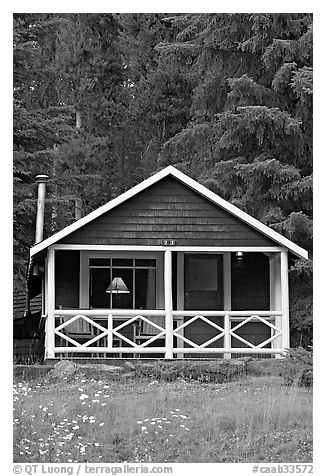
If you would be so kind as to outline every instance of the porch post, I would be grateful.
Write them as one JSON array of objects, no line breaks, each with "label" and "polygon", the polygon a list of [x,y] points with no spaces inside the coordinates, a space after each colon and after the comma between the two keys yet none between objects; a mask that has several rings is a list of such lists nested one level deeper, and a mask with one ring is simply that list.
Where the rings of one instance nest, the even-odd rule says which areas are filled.
[{"label": "porch post", "polygon": [[[270,309],[273,311],[278,310],[282,311],[282,294],[281,271],[281,262],[280,253],[273,253],[269,260],[270,266]],[[277,348],[283,348],[283,335],[273,340],[272,347]],[[278,315],[280,316],[275,316],[275,326],[283,332],[283,319],[282,315]],[[279,354],[275,354],[275,358],[280,358],[283,356]]]},{"label": "porch post", "polygon": [[289,296],[288,273],[288,251],[284,249],[281,253],[281,275],[282,297],[282,307],[283,317],[282,315],[283,323],[282,329],[283,331],[282,348],[284,352],[284,350],[290,348],[290,337],[289,314]]},{"label": "porch post", "polygon": [[46,340],[46,347],[45,352],[46,358],[54,358],[54,340],[55,338],[54,334],[55,322],[54,312],[55,306],[55,252],[53,248],[49,248],[48,252],[47,269],[47,289],[48,293],[47,302],[47,323],[46,327],[47,331]]},{"label": "porch post", "polygon": [[[231,253],[226,251],[223,255],[223,270],[224,292],[224,311],[231,311]],[[224,317],[224,328],[225,332],[224,339],[224,349],[231,349],[231,334],[230,336],[231,325],[230,316],[227,312]],[[224,353],[224,359],[231,359],[231,353]]]},{"label": "porch post", "polygon": [[173,326],[172,303],[172,253],[169,249],[164,252],[164,291],[165,307],[166,317],[165,321],[166,333],[166,338],[165,340],[166,346],[165,359],[173,359]]}]

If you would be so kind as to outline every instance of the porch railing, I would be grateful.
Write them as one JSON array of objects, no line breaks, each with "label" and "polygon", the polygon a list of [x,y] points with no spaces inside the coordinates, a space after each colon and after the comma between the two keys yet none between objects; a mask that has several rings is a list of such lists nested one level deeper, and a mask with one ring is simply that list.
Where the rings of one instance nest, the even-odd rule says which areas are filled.
[{"label": "porch railing", "polygon": [[[140,354],[163,354],[167,357],[174,354],[224,354],[225,358],[230,358],[232,354],[269,354],[282,355],[285,349],[283,343],[283,321],[284,317],[282,311],[186,311],[182,310],[172,311],[172,317],[176,324],[175,329],[170,325],[171,313],[164,310],[98,310],[74,309],[66,310],[56,309],[47,323],[47,358],[55,357],[59,354],[83,353],[95,355],[110,354],[129,355],[134,356]],[[246,323],[260,322],[269,328],[270,336],[262,342],[255,344],[249,341],[237,333]],[[185,335],[185,329],[198,320],[214,329],[215,335],[204,342],[198,344]],[[135,333],[130,329],[143,322],[155,328],[156,334],[142,341],[135,339]],[[78,321],[82,319],[84,328],[86,322],[89,326],[90,332],[83,335],[69,332],[69,327]],[[165,323],[164,327],[155,322],[155,317],[165,317]],[[233,346],[231,340],[243,343],[246,347]],[[220,347],[211,347],[215,342],[224,340]],[[223,318],[223,325],[219,323],[214,322],[214,318]]]}]

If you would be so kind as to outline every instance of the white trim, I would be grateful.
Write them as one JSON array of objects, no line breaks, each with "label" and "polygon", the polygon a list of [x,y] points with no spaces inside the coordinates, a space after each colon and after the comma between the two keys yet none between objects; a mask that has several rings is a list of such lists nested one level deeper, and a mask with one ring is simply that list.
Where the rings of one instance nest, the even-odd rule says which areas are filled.
[{"label": "white trim", "polygon": [[[275,311],[268,310],[262,311],[256,310],[234,311],[231,310],[227,312],[232,320],[233,317],[250,317],[258,315],[267,318],[273,316],[282,315],[282,310],[273,310]],[[187,316],[202,315],[207,317],[212,316],[222,317],[226,314],[226,311],[213,311],[193,310],[185,311],[184,309],[180,311],[173,311],[173,316],[176,317],[183,316]]]},{"label": "white trim", "polygon": [[[224,311],[231,311],[231,287],[232,289],[231,282],[231,252],[227,252],[223,254],[223,284],[224,298],[223,296],[224,304]],[[230,332],[231,326],[230,317],[227,313],[224,317],[224,327],[225,331],[224,338],[224,348],[231,348],[231,337]],[[225,353],[224,356],[225,359],[231,359],[231,353]]]},{"label": "white trim", "polygon": [[43,300],[44,298],[44,315],[48,316],[48,256],[46,256],[45,259],[45,263],[44,282],[44,295]]},{"label": "white trim", "polygon": [[53,249],[58,250],[68,250],[91,251],[142,251],[146,252],[153,251],[159,251],[164,252],[167,250],[174,251],[203,253],[230,252],[235,252],[239,251],[248,252],[280,252],[283,248],[279,246],[260,247],[256,246],[255,247],[237,246],[216,247],[208,246],[209,247],[201,246],[175,246],[171,247],[165,246],[152,246],[130,245],[96,245],[60,244],[52,245]]},{"label": "white trim", "polygon": [[55,341],[54,343],[55,336],[54,332],[55,326],[55,317],[54,313],[55,305],[55,251],[52,247],[48,251],[48,258],[47,269],[48,277],[47,275],[48,291],[47,328],[46,350],[45,348],[46,358],[54,358],[54,353]]},{"label": "white trim", "polygon": [[44,357],[47,358],[47,350],[48,346],[49,334],[50,330],[49,329],[48,308],[48,271],[49,273],[48,266],[48,253],[45,257],[45,282],[44,291],[45,295],[44,296],[45,310],[44,314],[45,318],[45,330]]},{"label": "white trim", "polygon": [[173,317],[172,310],[173,312],[172,295],[172,253],[170,250],[166,250],[164,256],[164,288],[165,310],[166,314],[165,329],[165,349],[166,347],[165,356],[166,359],[173,359],[173,337],[174,333],[173,326]]},{"label": "white trim", "polygon": [[[180,250],[177,254],[177,310],[183,310],[184,308],[184,252]],[[177,322],[177,328],[184,323],[184,317],[180,317],[173,320]],[[184,342],[181,338],[177,337],[177,341],[176,344],[178,348],[184,347]],[[184,358],[184,354],[177,354],[178,359]],[[180,335],[184,338],[184,331],[182,327]]]},{"label": "white trim", "polygon": [[[280,259],[281,253],[276,253],[271,256],[269,260],[270,266],[270,306],[271,310],[276,310],[282,308],[282,296],[281,273],[281,263]],[[275,327],[282,329],[283,321],[282,315],[278,315],[280,316],[275,316]],[[281,336],[272,341],[272,346],[277,348],[282,347],[282,341],[283,337]],[[281,357],[277,353],[276,358]]]},{"label": "white trim", "polygon": [[31,257],[73,232],[134,196],[149,187],[166,177],[170,175],[177,179],[206,198],[230,213],[279,244],[286,247],[293,253],[299,257],[304,258],[308,257],[307,251],[297,245],[241,210],[220,197],[205,187],[178,170],[172,166],[169,166],[140,183],[126,192],[77,221],[31,248],[30,253]]},{"label": "white trim", "polygon": [[289,290],[288,267],[288,251],[286,250],[281,252],[280,267],[281,282],[282,298],[282,303],[283,323],[282,321],[283,341],[282,346],[283,350],[290,348],[290,338],[289,315]]},{"label": "white trim", "polygon": [[[166,347],[142,347],[138,346],[128,347],[130,346],[122,347],[116,347],[112,348],[106,347],[93,347],[82,345],[78,346],[70,347],[55,347],[55,353],[84,353],[99,354],[108,353],[131,354],[164,353]],[[210,354],[221,354],[225,352],[235,354],[235,353],[248,354],[279,354],[284,355],[283,349],[260,348],[256,347],[252,348],[237,348],[227,349],[215,347],[216,348],[191,347],[186,348],[186,354],[208,354],[208,350]],[[173,353],[180,353],[184,352],[185,348],[174,348]],[[126,342],[130,339],[124,338]]]}]

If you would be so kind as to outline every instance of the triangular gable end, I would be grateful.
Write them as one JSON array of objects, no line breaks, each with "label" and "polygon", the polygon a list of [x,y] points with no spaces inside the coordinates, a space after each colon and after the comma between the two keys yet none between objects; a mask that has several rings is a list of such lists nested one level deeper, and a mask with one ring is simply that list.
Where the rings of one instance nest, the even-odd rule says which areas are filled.
[{"label": "triangular gable end", "polygon": [[187,247],[227,247],[231,246],[236,247],[268,247],[275,246],[274,242],[219,206],[215,204],[172,176],[168,176],[109,211],[60,240],[58,244],[82,245],[147,246],[162,246],[164,240],[173,240],[176,246]]},{"label": "triangular gable end", "polygon": [[98,209],[31,248],[31,257],[55,243],[94,244],[124,244],[161,245],[163,239],[175,239],[178,246],[266,246],[281,245],[286,247],[297,256],[307,258],[307,252],[292,242],[220,197],[173,167],[169,166]]}]

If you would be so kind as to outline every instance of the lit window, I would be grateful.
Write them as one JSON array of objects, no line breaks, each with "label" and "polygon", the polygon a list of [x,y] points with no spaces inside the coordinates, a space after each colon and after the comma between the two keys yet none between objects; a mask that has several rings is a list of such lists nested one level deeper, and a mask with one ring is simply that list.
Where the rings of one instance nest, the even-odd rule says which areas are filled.
[{"label": "lit window", "polygon": [[108,258],[89,258],[89,304],[91,308],[130,309],[147,309],[151,310],[156,308],[156,259]]}]

